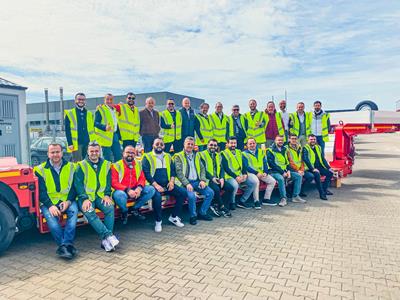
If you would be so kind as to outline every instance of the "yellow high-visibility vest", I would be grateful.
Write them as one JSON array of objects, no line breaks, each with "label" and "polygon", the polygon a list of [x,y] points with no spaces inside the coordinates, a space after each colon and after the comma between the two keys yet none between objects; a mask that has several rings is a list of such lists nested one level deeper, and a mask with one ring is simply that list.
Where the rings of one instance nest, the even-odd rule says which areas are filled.
[{"label": "yellow high-visibility vest", "polygon": [[139,109],[135,106],[132,110],[129,104],[124,104],[120,105],[120,113],[118,116],[118,122],[121,138],[123,141],[130,140],[138,141],[139,137],[140,122]]},{"label": "yellow high-visibility vest", "polygon": [[[295,112],[290,114],[290,120],[292,124],[292,125],[290,129],[290,134],[295,134],[293,135],[299,136],[300,134],[300,121],[297,112]],[[310,113],[306,113],[306,111],[304,114],[304,118],[306,133],[305,133],[307,137],[311,134],[311,117]]]},{"label": "yellow high-visibility vest", "polygon": [[[284,140],[285,142],[286,140],[285,131],[283,127],[282,126],[282,121],[281,114],[278,112],[275,113],[275,118],[278,130],[278,134],[283,136]],[[265,116],[266,122],[266,128],[269,122],[269,116],[266,112]]]},{"label": "yellow high-visibility vest", "polygon": [[[265,113],[261,111],[257,111],[254,115],[254,117],[253,118],[250,112],[245,112],[245,116],[248,122],[248,126],[247,137],[250,138],[250,137],[254,138],[257,144],[261,144],[266,142],[265,132],[266,126],[266,124]],[[264,122],[264,126],[256,126],[257,121],[258,122],[260,123]]]},{"label": "yellow high-visibility vest", "polygon": [[[235,149],[235,155],[233,155],[230,149],[225,149],[225,150],[220,153],[226,158],[226,159],[228,163],[228,167],[233,173],[237,174],[237,176],[241,175],[242,171],[243,164],[242,159],[242,153],[239,149]],[[233,178],[225,172],[225,178],[228,179]]]},{"label": "yellow high-visibility vest", "polygon": [[101,105],[97,108],[100,113],[102,118],[101,124],[105,126],[109,124],[110,124],[112,128],[111,131],[105,131],[95,127],[95,131],[97,135],[97,142],[98,142],[100,146],[105,147],[111,147],[111,146],[113,142],[114,130],[117,125],[118,124],[114,124],[114,120],[111,113],[109,109],[106,105]]},{"label": "yellow high-visibility vest", "polygon": [[226,142],[227,125],[229,121],[228,117],[224,114],[222,115],[222,119],[220,119],[217,113],[214,113],[210,115],[211,121],[213,125],[213,138],[217,140],[218,143]]},{"label": "yellow high-visibility vest", "polygon": [[[78,124],[77,119],[76,108],[74,108],[69,110],[65,110],[64,115],[68,118],[70,122],[70,126],[72,142],[74,149],[70,150],[68,146],[67,149],[68,152],[73,152],[78,150]],[[96,136],[94,128],[94,121],[93,114],[89,111],[87,111],[86,116],[86,124],[90,142],[96,140]]]},{"label": "yellow high-visibility vest", "polygon": [[204,142],[203,143],[197,134],[196,135],[196,145],[200,146],[205,145],[207,145],[209,140],[212,138],[213,138],[213,127],[210,116],[209,115],[207,120],[205,117],[204,117],[197,114],[196,117],[199,121],[200,125],[200,130],[203,137]]},{"label": "yellow high-visibility vest", "polygon": [[[85,191],[88,196],[90,201],[95,201],[97,195],[100,199],[104,198],[104,192],[107,185],[107,176],[109,171],[111,167],[111,162],[104,160],[102,164],[99,172],[98,179],[97,178],[96,173],[93,168],[87,160],[82,161],[78,162],[79,165],[82,170],[84,175],[84,179]],[[99,187],[97,190],[98,180],[99,182]]]},{"label": "yellow high-visibility vest", "polygon": [[[163,141],[166,143],[170,143],[175,141],[176,140],[180,140],[182,135],[182,119],[180,111],[176,111],[176,113],[175,128],[172,128],[168,129],[162,128]],[[161,116],[164,120],[164,121],[167,125],[171,125],[174,121],[170,111],[166,110],[165,109],[162,113],[161,111]]]}]

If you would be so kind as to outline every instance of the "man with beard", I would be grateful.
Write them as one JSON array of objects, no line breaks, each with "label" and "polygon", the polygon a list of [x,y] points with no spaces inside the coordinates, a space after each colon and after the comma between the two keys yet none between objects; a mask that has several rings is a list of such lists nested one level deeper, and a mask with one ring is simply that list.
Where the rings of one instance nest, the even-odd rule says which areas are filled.
[{"label": "man with beard", "polygon": [[145,154],[142,162],[142,166],[147,182],[154,187],[155,191],[153,198],[156,203],[161,203],[162,199],[162,195],[170,195],[174,196],[175,200],[174,208],[168,220],[177,227],[184,227],[180,217],[184,200],[187,196],[187,191],[183,188],[175,185],[175,175],[176,177],[175,167],[169,154],[164,152],[165,144],[161,138],[156,138],[153,143],[153,151]]},{"label": "man with beard", "polygon": [[267,104],[267,107],[265,112],[266,124],[265,134],[266,140],[266,147],[268,148],[273,144],[276,137],[276,136],[280,135],[284,137],[284,141],[286,140],[285,135],[285,129],[281,114],[276,111],[274,102],[270,100]]},{"label": "man with beard", "polygon": [[139,111],[135,104],[135,99],[136,97],[134,93],[130,92],[126,95],[126,104],[117,104],[115,107],[117,113],[121,139],[123,143],[123,149],[128,145],[135,147],[139,139],[140,135],[139,136],[140,122]]},{"label": "man with beard", "polygon": [[[168,154],[172,145],[175,154],[181,151],[180,147],[181,143],[182,127],[182,120],[181,113],[175,110],[175,103],[173,99],[167,99],[167,109],[160,113],[160,125],[162,129],[163,135],[163,140],[165,143],[165,150]],[[154,148],[154,142],[153,145]]]},{"label": "man with beard", "polygon": [[321,149],[323,155],[324,153],[325,147],[325,143],[329,141],[330,119],[330,115],[322,110],[322,105],[320,101],[315,101],[314,104],[314,111],[310,113],[311,115],[311,132],[316,138],[317,143],[321,146]]},{"label": "man with beard", "polygon": [[249,137],[253,137],[256,141],[257,145],[260,146],[266,142],[265,135],[266,121],[265,117],[265,113],[262,111],[258,111],[257,108],[257,104],[256,100],[252,99],[249,101],[249,105],[250,111],[245,113],[245,116],[248,122],[248,126],[247,135]]},{"label": "man with beard", "polygon": [[[308,182],[311,182],[313,178],[319,192],[320,199],[324,200],[328,200],[327,195],[332,195],[334,194],[327,189],[333,176],[334,172],[326,160],[321,146],[317,144],[317,140],[315,135],[310,135],[308,139],[308,144],[305,145],[303,149],[302,157],[306,167],[305,177],[306,177]],[[325,176],[325,180],[323,184],[321,182],[321,176]]]},{"label": "man with beard", "polygon": [[[114,223],[114,204],[111,198],[111,162],[100,158],[101,146],[95,142],[91,142],[88,146],[88,156],[84,160],[79,162],[74,177],[74,184],[78,197],[78,205],[91,226],[99,235],[101,239],[101,247],[107,252],[115,250],[115,247],[120,243],[113,233]],[[96,208],[104,213],[104,224],[100,219],[96,213]]]},{"label": "man with beard", "polygon": [[248,121],[245,115],[239,113],[240,109],[239,105],[233,105],[232,109],[232,113],[229,119],[229,131],[228,135],[237,137],[237,148],[242,151],[244,150],[244,146],[247,141]]},{"label": "man with beard", "polygon": [[284,145],[284,138],[281,134],[275,137],[275,142],[270,149],[268,147],[267,156],[268,164],[270,167],[272,172],[271,174],[273,178],[277,181],[280,195],[280,203],[272,202],[267,205],[273,206],[278,205],[282,207],[287,205],[286,180],[292,180],[294,185],[293,198],[297,199],[301,199],[299,195],[301,188],[302,180],[302,176],[295,172],[291,172],[286,148]]},{"label": "man with beard", "polygon": [[[73,245],[75,237],[75,232],[78,210],[77,204],[75,200],[76,196],[75,190],[73,186],[73,180],[75,168],[73,163],[68,162],[62,158],[63,154],[61,144],[53,143],[48,146],[48,160],[34,168],[34,171],[39,180],[39,192],[40,208],[42,213],[46,220],[49,229],[58,247],[56,252],[59,257],[70,259],[78,252]],[[66,223],[63,229],[58,221],[65,213],[67,217]]]},{"label": "man with beard", "polygon": [[[207,186],[207,182],[204,165],[201,160],[199,154],[193,151],[194,147],[194,137],[186,137],[184,144],[184,150],[174,155],[174,159],[176,170],[176,176],[175,180],[177,185],[186,187],[188,198],[190,217],[190,225],[197,225],[197,219],[208,221],[212,221],[214,219],[207,213],[214,195],[213,190]],[[196,196],[195,191],[204,196],[204,199],[198,214],[196,210]]]},{"label": "man with beard", "polygon": [[104,104],[98,106],[95,115],[95,130],[97,135],[96,140],[102,148],[103,152],[104,159],[110,161],[117,161],[121,159],[121,147],[119,141],[120,137],[117,114],[113,101],[114,101],[114,96],[109,93],[104,96]]},{"label": "man with beard", "polygon": [[[259,184],[257,177],[253,174],[247,172],[248,166],[242,158],[242,152],[236,148],[237,144],[237,140],[235,136],[228,138],[228,148],[221,152],[222,156],[222,165],[225,172],[225,177],[227,182],[232,185],[234,189],[232,194],[231,203],[231,209],[235,209],[235,202],[237,207],[245,209],[251,208],[246,202],[254,192]],[[235,199],[239,186],[244,192],[239,201],[236,203]],[[254,199],[255,201],[258,197]]]},{"label": "man with beard", "polygon": [[213,138],[217,140],[220,151],[223,151],[225,148],[227,139],[227,135],[229,131],[229,120],[228,116],[223,113],[223,106],[221,102],[217,102],[215,106],[215,111],[214,113],[210,115],[210,117],[213,127]]},{"label": "man with beard", "polygon": [[[208,181],[208,185],[214,192],[214,205],[211,205],[210,208],[214,215],[218,217],[222,216],[226,217],[230,217],[232,216],[229,210],[230,204],[232,197],[233,190],[233,186],[224,180],[225,173],[223,168],[221,166],[221,155],[217,152],[218,148],[218,143],[216,139],[211,139],[208,143],[208,149],[204,151],[199,153],[200,155],[206,170],[206,177]],[[222,189],[225,192],[221,198],[221,193]]]},{"label": "man with beard", "polygon": [[198,114],[196,114],[195,124],[196,138],[196,144],[199,148],[199,152],[200,151],[206,150],[208,142],[213,136],[213,127],[212,123],[211,118],[208,114],[209,106],[210,105],[205,102],[201,104],[200,108],[201,112]]},{"label": "man with beard", "polygon": [[[140,220],[144,220],[145,218],[139,211],[140,207],[146,204],[153,196],[155,192],[153,187],[145,185],[145,177],[140,165],[140,164],[135,161],[135,148],[129,145],[125,147],[123,154],[123,159],[113,164],[111,169],[112,175],[112,188],[114,189],[113,198],[118,206],[120,207],[122,214],[122,220],[124,225],[127,224],[128,216],[127,199],[134,199],[135,201],[132,211],[134,217]],[[161,225],[161,201],[159,202],[153,200],[153,207],[156,219],[156,227]]]},{"label": "man with beard", "polygon": [[[248,172],[253,174],[257,176],[258,180],[265,182],[267,186],[264,194],[263,205],[267,205],[270,203],[271,195],[277,181],[269,174],[269,167],[265,155],[261,149],[257,149],[257,145],[254,138],[249,138],[247,142],[247,149],[243,153],[243,158],[245,159],[248,166]],[[257,185],[253,192],[253,196],[255,200],[255,209],[261,209],[260,203],[257,199],[259,198],[259,185]]]},{"label": "man with beard", "polygon": [[94,121],[93,114],[85,108],[86,104],[86,97],[84,93],[80,92],[75,95],[75,107],[69,110],[65,110],[65,117],[64,121],[65,127],[65,132],[68,145],[67,150],[68,152],[72,152],[72,161],[75,162],[81,161],[85,156],[87,152],[87,146],[90,141],[94,141],[96,137],[94,130]]}]

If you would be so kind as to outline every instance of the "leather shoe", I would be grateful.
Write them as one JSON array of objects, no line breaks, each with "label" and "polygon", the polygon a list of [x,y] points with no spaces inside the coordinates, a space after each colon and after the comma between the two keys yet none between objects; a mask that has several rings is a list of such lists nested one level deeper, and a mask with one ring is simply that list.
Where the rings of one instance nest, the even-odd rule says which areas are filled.
[{"label": "leather shoe", "polygon": [[213,219],[210,215],[206,214],[202,215],[204,214],[198,214],[198,218],[199,220],[212,221]]},{"label": "leather shoe", "polygon": [[78,250],[72,245],[67,245],[69,246],[66,246],[68,251],[74,256],[78,254]]},{"label": "leather shoe", "polygon": [[327,200],[329,199],[325,196],[327,195],[320,195],[320,199],[323,200]]},{"label": "leather shoe", "polygon": [[72,253],[71,253],[66,249],[68,248],[64,245],[60,246],[59,246],[56,252],[59,257],[66,259],[71,259],[73,257]]},{"label": "leather shoe", "polygon": [[197,223],[197,217],[190,217],[189,223],[192,225],[196,225]]},{"label": "leather shoe", "polygon": [[333,193],[331,191],[327,190],[326,193],[326,195],[333,195]]}]

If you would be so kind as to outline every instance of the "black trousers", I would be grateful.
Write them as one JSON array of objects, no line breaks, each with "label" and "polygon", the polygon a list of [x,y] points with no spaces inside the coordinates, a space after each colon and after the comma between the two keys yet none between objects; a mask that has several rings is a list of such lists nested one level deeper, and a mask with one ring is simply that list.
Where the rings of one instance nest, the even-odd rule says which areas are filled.
[{"label": "black trousers", "polygon": [[136,147],[137,141],[133,140],[123,140],[123,149],[125,149],[125,147],[129,145],[130,146]]},{"label": "black trousers", "polygon": [[[332,174],[328,169],[322,168],[316,168],[320,171],[318,172],[313,172],[310,170],[306,171],[305,174],[306,182],[310,182],[313,178],[315,181],[315,183],[321,197],[323,195],[325,196],[331,180],[333,176],[333,172]],[[321,180],[321,176],[325,176],[326,177],[324,182],[322,184]]]},{"label": "black trousers", "polygon": [[145,154],[146,153],[152,151],[153,145],[154,140],[159,136],[147,135],[143,135],[142,138],[143,146]]},{"label": "black trousers", "polygon": [[210,180],[208,185],[214,192],[214,197],[213,204],[217,206],[219,209],[223,207],[229,209],[231,200],[232,198],[232,194],[234,190],[233,186],[226,181],[224,183],[222,190],[224,190],[224,193],[222,197],[220,193],[221,192],[221,188],[219,184],[218,185],[211,180]]},{"label": "black trousers", "polygon": [[174,142],[166,143],[165,144],[165,150],[163,150],[167,153],[170,153],[171,146],[173,145],[174,154],[182,151],[183,149],[183,145],[181,141],[182,140],[175,140]]},{"label": "black trousers", "polygon": [[[183,188],[175,185],[173,190],[171,191],[166,190],[164,193],[166,195],[170,195],[174,196],[176,202],[172,213],[172,217],[180,216],[181,214],[184,199],[188,198],[187,197],[187,193],[186,189]],[[153,200],[160,201],[161,203],[162,198],[161,193],[159,193],[156,189],[153,198]]]}]

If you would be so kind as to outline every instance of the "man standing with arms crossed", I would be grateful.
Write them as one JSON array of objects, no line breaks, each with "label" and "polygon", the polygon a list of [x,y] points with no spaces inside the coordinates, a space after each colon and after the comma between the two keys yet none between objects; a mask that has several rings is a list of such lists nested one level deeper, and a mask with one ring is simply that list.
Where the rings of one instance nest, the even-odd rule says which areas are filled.
[{"label": "man standing with arms crossed", "polygon": [[72,152],[72,161],[75,162],[81,161],[86,155],[87,151],[87,146],[90,141],[94,141],[96,138],[94,127],[94,121],[93,114],[85,108],[86,104],[86,97],[84,93],[80,92],[75,95],[75,107],[69,110],[65,110],[65,118],[64,120],[66,137],[68,144],[67,152]]},{"label": "man standing with arms crossed", "polygon": [[126,95],[126,104],[117,104],[115,107],[117,112],[119,128],[122,142],[123,142],[123,149],[128,145],[135,147],[139,139],[140,120],[138,108],[135,105],[135,99],[136,97],[134,93],[130,92]]},{"label": "man standing with arms crossed", "polygon": [[167,99],[167,109],[161,112],[160,125],[162,129],[163,135],[163,140],[165,144],[165,152],[170,153],[170,149],[173,144],[174,153],[177,153],[180,148],[182,133],[182,119],[181,112],[175,110],[175,103],[173,99]]},{"label": "man standing with arms crossed", "polygon": [[[63,154],[61,144],[53,143],[48,146],[48,157],[47,161],[35,167],[34,171],[39,180],[39,199],[41,204],[40,208],[42,213],[46,220],[49,229],[53,237],[57,244],[58,248],[56,252],[59,257],[70,259],[78,252],[73,245],[75,237],[75,231],[77,219],[78,208],[75,200],[76,196],[75,190],[73,186],[73,180],[75,168],[73,163],[68,162],[62,158]],[[64,213],[68,215],[65,227],[63,229],[59,222]]]}]

